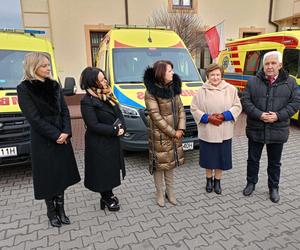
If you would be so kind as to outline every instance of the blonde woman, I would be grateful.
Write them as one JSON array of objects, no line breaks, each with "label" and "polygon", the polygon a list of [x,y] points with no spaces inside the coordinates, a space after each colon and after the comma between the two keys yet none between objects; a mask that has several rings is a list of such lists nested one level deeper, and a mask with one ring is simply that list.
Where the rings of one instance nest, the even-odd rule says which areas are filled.
[{"label": "blonde woman", "polygon": [[70,220],[66,215],[64,209],[64,192],[66,188],[80,181],[80,178],[75,159],[70,139],[71,137],[71,126],[69,112],[62,93],[60,86],[56,81],[51,79],[51,75],[50,60],[47,54],[35,52],[25,55],[24,68],[25,74],[24,79],[17,87],[20,108],[31,126],[31,149],[33,176],[34,195],[36,199],[44,199],[47,207],[47,213],[50,223],[53,227],[59,227],[63,224],[70,224]]},{"label": "blonde woman", "polygon": [[222,192],[221,183],[222,171],[228,170],[232,168],[232,141],[234,124],[242,109],[237,90],[236,88],[222,79],[224,71],[222,67],[217,64],[212,64],[207,67],[206,74],[207,80],[193,98],[191,105],[191,112],[194,118],[198,128],[200,164],[201,167],[206,169],[206,191],[209,193],[213,191],[217,194],[221,194]]}]

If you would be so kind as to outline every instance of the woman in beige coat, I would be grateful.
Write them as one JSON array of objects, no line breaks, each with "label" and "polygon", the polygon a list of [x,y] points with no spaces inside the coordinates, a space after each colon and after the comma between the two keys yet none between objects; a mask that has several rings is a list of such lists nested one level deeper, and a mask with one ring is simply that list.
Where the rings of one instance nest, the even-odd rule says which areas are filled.
[{"label": "woman in beige coat", "polygon": [[180,98],[181,88],[181,81],[178,75],[174,74],[173,69],[173,64],[169,61],[157,61],[153,66],[146,69],[144,76],[144,82],[147,89],[145,95],[145,104],[149,115],[148,119],[149,125],[148,129],[149,151],[149,168],[151,175],[153,172],[156,191],[156,199],[159,206],[164,207],[163,177],[164,177],[166,186],[166,197],[171,204],[176,205],[176,199],[173,190],[173,182],[174,168],[184,163],[182,141],[185,128],[185,113],[183,105]]},{"label": "woman in beige coat", "polygon": [[199,162],[201,167],[206,168],[206,180],[207,178],[206,190],[209,194],[214,189],[215,193],[220,194],[222,191],[220,182],[223,170],[228,170],[232,168],[232,149],[231,140],[233,136],[234,124],[242,109],[237,90],[236,88],[223,80],[222,79],[224,71],[222,67],[216,64],[212,64],[208,66],[206,73],[208,79],[193,98],[191,106],[191,112],[197,124],[198,130],[200,158]]}]

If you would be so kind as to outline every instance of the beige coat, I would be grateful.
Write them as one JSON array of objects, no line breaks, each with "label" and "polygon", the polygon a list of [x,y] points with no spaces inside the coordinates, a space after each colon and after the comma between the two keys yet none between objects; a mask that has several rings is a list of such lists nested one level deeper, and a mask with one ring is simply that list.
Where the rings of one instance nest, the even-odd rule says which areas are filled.
[{"label": "beige coat", "polygon": [[[184,108],[180,99],[179,94],[172,99],[164,99],[157,97],[153,96],[146,91],[145,96],[145,102],[147,109],[149,113],[149,117],[148,122],[149,122],[148,133],[150,164],[152,164],[152,155],[154,154],[157,160],[156,165],[157,170],[169,170],[175,167],[184,163],[183,151],[182,144],[182,140],[175,140],[175,131],[173,123],[173,115],[172,102],[174,102],[177,110],[177,129],[185,130],[185,113]],[[152,153],[153,145],[154,142],[154,151]],[[177,159],[174,159],[176,155]]]},{"label": "beige coat", "polygon": [[[238,94],[237,89],[230,84],[222,80],[222,82],[216,87],[212,85],[207,82],[203,84],[200,88],[197,93],[193,98],[191,105],[191,112],[194,118],[198,128],[198,136],[201,140],[212,143],[220,143],[233,137],[234,123],[241,112],[242,108]],[[210,123],[205,124],[200,122],[201,118],[205,114],[221,113],[226,111],[230,111],[234,117],[234,121],[224,121],[220,126],[216,126]]]}]

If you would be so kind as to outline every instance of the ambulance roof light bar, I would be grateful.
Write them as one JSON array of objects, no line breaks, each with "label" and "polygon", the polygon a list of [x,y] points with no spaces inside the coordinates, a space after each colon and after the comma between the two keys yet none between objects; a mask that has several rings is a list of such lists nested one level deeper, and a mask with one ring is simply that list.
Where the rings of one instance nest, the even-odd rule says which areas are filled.
[{"label": "ambulance roof light bar", "polygon": [[1,30],[0,28],[0,32],[12,33],[19,34],[29,34],[34,36],[34,35],[38,34],[42,35],[40,34],[45,34],[45,31],[41,30],[24,29],[14,29],[2,28]]},{"label": "ambulance roof light bar", "polygon": [[149,29],[166,30],[170,30],[170,26],[157,26],[141,25],[129,25],[117,24],[113,26],[115,27],[113,28],[122,29],[120,28],[127,29]]}]

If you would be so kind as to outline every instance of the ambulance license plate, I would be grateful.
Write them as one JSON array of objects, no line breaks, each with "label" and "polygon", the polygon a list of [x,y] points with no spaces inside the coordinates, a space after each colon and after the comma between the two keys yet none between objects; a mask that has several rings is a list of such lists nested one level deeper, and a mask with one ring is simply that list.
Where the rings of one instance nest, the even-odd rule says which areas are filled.
[{"label": "ambulance license plate", "polygon": [[183,150],[185,151],[189,150],[193,150],[194,148],[194,143],[192,142],[185,142],[187,143],[182,143]]},{"label": "ambulance license plate", "polygon": [[4,148],[0,148],[0,158],[15,156],[17,156],[17,147],[8,147]]}]

